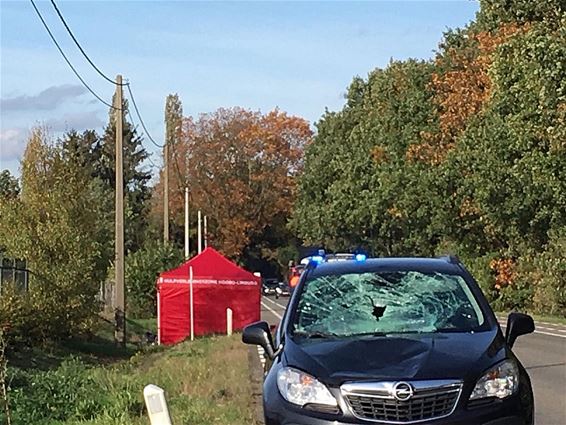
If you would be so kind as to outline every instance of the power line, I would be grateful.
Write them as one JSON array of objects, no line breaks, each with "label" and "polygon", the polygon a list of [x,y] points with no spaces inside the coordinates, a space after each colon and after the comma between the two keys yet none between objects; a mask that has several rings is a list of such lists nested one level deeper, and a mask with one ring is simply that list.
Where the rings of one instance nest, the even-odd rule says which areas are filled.
[{"label": "power line", "polygon": [[[128,90],[129,96],[134,106],[135,111],[147,138],[157,147],[161,149],[165,146],[155,141],[147,129],[134,98],[132,90],[129,82],[118,84],[103,73],[92,61],[86,53],[74,35],[57,6],[54,0],[51,0],[51,3],[69,34],[83,55],[92,67],[106,80],[116,85],[126,86]],[[122,110],[122,108],[117,108],[105,101],[90,88],[73,66],[56,40],[35,4],[34,0],[30,0],[35,10],[48,33],[61,54],[69,66],[73,71],[77,77],[82,83],[97,99],[110,108],[117,110]],[[127,112],[131,119],[132,118],[128,110]]]},{"label": "power line", "polygon": [[92,95],[97,98],[100,102],[113,109],[121,110],[121,108],[117,108],[104,100],[97,94],[89,86],[80,75],[71,63],[65,54],[55,38],[40,12],[35,4],[34,0],[30,0],[30,1],[38,16],[49,35],[51,39],[65,60],[68,66],[69,66],[76,76]]},{"label": "power line", "polygon": [[151,136],[147,129],[143,120],[141,116],[133,95],[131,88],[128,82],[127,84],[126,82],[126,86],[129,93],[129,96],[134,106],[135,111],[145,133],[149,139],[156,147],[161,148],[159,149],[164,148],[164,145],[161,145],[156,142],[155,141]]},{"label": "power line", "polygon": [[[117,85],[115,81],[104,74],[93,62],[86,53],[74,35],[63,16],[56,4],[54,0],[51,0],[51,3],[56,12],[66,29],[72,39],[78,48],[85,58],[94,69],[105,79],[112,84]],[[122,83],[122,86],[129,84],[127,83]]]}]

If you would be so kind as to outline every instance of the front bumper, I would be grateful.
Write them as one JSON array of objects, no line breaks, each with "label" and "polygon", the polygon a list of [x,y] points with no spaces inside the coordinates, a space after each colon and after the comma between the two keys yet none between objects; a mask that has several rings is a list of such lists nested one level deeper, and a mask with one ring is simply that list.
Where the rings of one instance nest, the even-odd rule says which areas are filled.
[{"label": "front bumper", "polygon": [[[354,424],[363,425],[371,425],[387,424],[387,422],[381,422],[367,421],[340,415],[316,414],[312,412],[298,412],[293,409],[281,409],[277,411],[266,411],[265,420],[265,425],[350,425]],[[508,415],[505,411],[485,413],[467,411],[463,412],[456,411],[448,417],[442,419],[419,422],[415,425],[528,425],[521,416],[513,415]]]},{"label": "front bumper", "polygon": [[[461,400],[452,414],[444,418],[415,422],[414,425],[528,425],[532,423],[526,420],[533,412],[524,412],[524,406],[521,402],[519,393],[505,400],[498,401],[486,406],[468,409],[465,402]],[[354,417],[348,407],[339,401],[342,413],[338,414],[321,413],[307,410],[293,405],[284,400],[277,391],[271,392],[266,397],[264,392],[265,425],[383,425],[389,423],[365,420]]]}]

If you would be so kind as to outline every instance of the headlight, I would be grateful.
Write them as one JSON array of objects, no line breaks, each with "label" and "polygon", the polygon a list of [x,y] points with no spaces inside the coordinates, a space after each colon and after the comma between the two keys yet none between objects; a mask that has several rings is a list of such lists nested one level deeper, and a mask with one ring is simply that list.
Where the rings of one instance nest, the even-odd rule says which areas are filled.
[{"label": "headlight", "polygon": [[512,395],[518,389],[519,379],[519,371],[516,363],[512,360],[505,360],[489,370],[478,381],[470,397],[470,400],[492,397],[503,399]]},{"label": "headlight", "polygon": [[289,402],[301,406],[308,404],[315,404],[336,407],[338,403],[326,386],[321,383],[315,378],[310,375],[295,369],[286,367],[278,370],[277,381],[277,386],[282,396]]}]

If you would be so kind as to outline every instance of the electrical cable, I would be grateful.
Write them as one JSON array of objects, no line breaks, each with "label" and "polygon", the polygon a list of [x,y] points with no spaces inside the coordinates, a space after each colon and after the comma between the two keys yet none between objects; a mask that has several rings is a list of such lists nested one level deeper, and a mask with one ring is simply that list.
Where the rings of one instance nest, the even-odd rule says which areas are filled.
[{"label": "electrical cable", "polygon": [[[105,75],[93,62],[86,53],[74,35],[57,6],[54,0],[50,1],[70,36],[82,54],[92,67],[106,80],[116,85],[126,86],[128,90],[130,98],[134,106],[135,111],[147,138],[157,147],[161,149],[165,147],[155,141],[147,129],[134,98],[132,90],[129,82],[119,84]],[[68,65],[72,70],[84,86],[101,102],[112,109],[119,110],[123,110],[123,108],[117,108],[104,100],[90,88],[71,63],[61,48],[37,7],[34,0],[30,0],[38,16],[51,38]],[[126,111],[133,122],[133,118],[127,109]]]},{"label": "electrical cable", "polygon": [[52,5],[60,19],[72,39],[78,48],[85,58],[94,69],[105,79],[111,83],[115,85],[121,85],[123,86],[129,83],[122,83],[120,84],[115,81],[104,74],[93,62],[86,53],[74,35],[63,16],[56,4],[54,0],[50,0]]},{"label": "electrical cable", "polygon": [[49,35],[51,39],[65,60],[68,66],[69,66],[76,76],[92,95],[97,98],[100,102],[113,109],[117,110],[121,110],[121,108],[117,108],[104,100],[97,94],[89,86],[80,75],[71,63],[65,54],[55,38],[40,12],[35,4],[34,0],[30,0],[30,1],[38,16]]},{"label": "electrical cable", "polygon": [[129,93],[129,96],[132,102],[137,116],[140,122],[145,133],[150,141],[157,147],[161,149],[164,148],[164,145],[159,144],[153,139],[148,131],[142,118],[139,112],[139,110],[136,103],[129,83],[127,83],[126,86]]}]

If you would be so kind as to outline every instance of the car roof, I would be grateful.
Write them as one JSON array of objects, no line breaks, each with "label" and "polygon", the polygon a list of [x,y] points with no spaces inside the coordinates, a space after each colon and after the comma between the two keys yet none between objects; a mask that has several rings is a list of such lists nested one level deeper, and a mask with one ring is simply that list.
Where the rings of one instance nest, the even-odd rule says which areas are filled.
[{"label": "car roof", "polygon": [[346,261],[324,262],[317,265],[309,274],[314,277],[318,276],[381,271],[409,271],[416,270],[424,272],[438,272],[452,274],[461,274],[463,271],[458,260],[453,257],[427,258],[423,257],[389,257],[387,258],[369,258],[364,261]]}]

